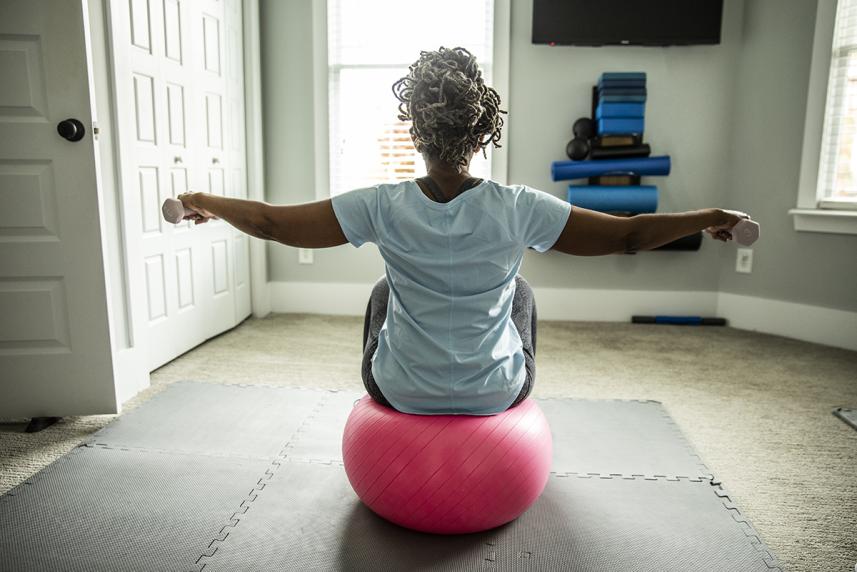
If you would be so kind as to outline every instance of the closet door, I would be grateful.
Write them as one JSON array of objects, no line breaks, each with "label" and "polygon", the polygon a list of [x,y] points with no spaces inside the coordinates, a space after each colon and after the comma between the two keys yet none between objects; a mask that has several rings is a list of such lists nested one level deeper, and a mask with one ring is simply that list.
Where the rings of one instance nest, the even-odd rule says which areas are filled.
[{"label": "closet door", "polygon": [[[221,195],[235,195],[234,184],[245,193],[245,183],[233,174],[237,162],[243,176],[243,112],[232,115],[227,97],[232,89],[243,91],[243,78],[228,61],[226,30],[241,25],[225,21],[237,12],[221,0],[125,0],[109,2],[122,188],[122,200],[133,331],[148,346],[149,366],[152,370],[208,339],[230,328],[246,316],[236,313],[236,231],[223,221],[211,221],[203,225],[166,223],[159,212],[163,200],[191,189]],[[240,150],[234,151],[236,134],[240,134]],[[233,49],[241,50],[240,41]],[[246,267],[246,253],[241,259]]]}]

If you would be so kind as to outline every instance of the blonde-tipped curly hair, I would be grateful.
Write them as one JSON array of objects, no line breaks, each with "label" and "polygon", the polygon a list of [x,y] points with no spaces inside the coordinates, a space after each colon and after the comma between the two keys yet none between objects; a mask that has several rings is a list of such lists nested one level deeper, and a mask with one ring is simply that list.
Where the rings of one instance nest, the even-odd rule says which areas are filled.
[{"label": "blonde-tipped curly hair", "polygon": [[478,146],[485,156],[485,147],[492,143],[498,149],[504,122],[501,114],[508,113],[500,108],[501,100],[496,91],[485,84],[475,58],[468,50],[458,47],[451,49],[441,47],[436,51],[421,51],[419,59],[409,67],[408,74],[395,82],[392,87],[394,95],[400,101],[398,118],[403,121],[413,121],[410,131],[416,150],[424,155],[440,160],[456,168],[458,172],[467,167],[469,158]]}]

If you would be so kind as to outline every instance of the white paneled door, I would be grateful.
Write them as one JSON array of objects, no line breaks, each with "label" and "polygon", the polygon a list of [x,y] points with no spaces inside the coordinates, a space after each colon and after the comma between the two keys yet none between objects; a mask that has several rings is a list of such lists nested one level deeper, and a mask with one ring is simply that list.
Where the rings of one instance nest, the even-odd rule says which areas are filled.
[{"label": "white paneled door", "polygon": [[250,314],[249,240],[221,220],[197,226],[186,223],[174,226],[161,219],[160,206],[164,200],[191,189],[240,198],[247,197],[244,134],[244,99],[241,0],[115,0],[109,3],[122,192],[122,205],[134,335],[147,342],[150,369],[154,369],[200,343],[236,325]]},{"label": "white paneled door", "polygon": [[111,350],[99,202],[82,3],[78,1],[4,0],[0,3],[0,234],[0,418],[77,415],[115,412],[117,408]]}]

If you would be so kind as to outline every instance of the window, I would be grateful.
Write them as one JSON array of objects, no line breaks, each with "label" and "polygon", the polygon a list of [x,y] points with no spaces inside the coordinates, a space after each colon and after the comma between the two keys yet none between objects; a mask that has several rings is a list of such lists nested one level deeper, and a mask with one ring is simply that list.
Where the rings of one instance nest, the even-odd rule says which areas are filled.
[{"label": "window", "polygon": [[836,11],[823,129],[818,177],[817,197],[820,207],[827,208],[857,209],[857,0],[839,0]]},{"label": "window", "polygon": [[[407,73],[409,65],[418,59],[421,50],[434,50],[440,47],[464,47],[476,56],[486,82],[493,86],[494,69],[493,52],[494,0],[436,0],[430,3],[406,0],[327,0],[329,131],[329,176],[331,197],[356,188],[411,179],[425,174],[423,159],[414,149],[409,132],[410,123],[398,120],[398,101],[392,93],[392,84]],[[491,177],[491,151],[489,147],[487,160],[480,154],[474,156],[470,170],[474,177]]]}]

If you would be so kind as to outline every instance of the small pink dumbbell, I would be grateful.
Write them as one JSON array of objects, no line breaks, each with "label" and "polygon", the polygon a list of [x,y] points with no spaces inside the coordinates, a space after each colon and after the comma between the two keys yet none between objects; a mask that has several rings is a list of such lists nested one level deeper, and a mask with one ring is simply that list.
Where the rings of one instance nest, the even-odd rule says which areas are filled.
[{"label": "small pink dumbbell", "polygon": [[184,218],[186,216],[194,215],[194,211],[184,208],[183,204],[180,200],[173,198],[167,198],[162,205],[162,212],[165,220],[171,223],[176,224],[180,223]]},{"label": "small pink dumbbell", "polygon": [[760,227],[757,222],[747,219],[742,219],[729,231],[736,243],[742,246],[749,246],[758,240],[760,233]]}]

